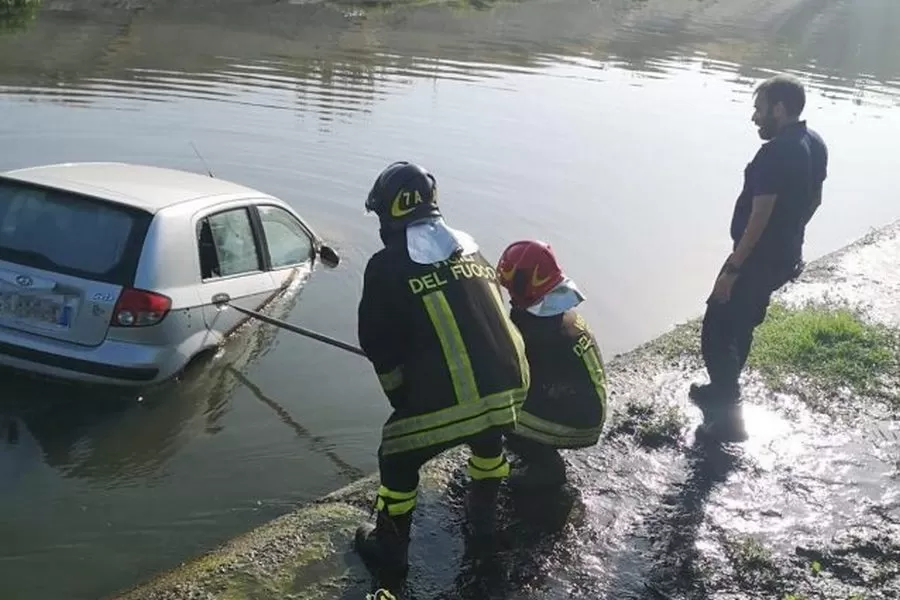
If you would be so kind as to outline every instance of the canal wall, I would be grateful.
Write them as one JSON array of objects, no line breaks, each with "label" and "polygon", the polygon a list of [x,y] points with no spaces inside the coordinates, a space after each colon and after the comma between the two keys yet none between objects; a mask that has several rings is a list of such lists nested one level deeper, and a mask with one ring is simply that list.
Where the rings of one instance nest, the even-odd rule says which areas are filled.
[{"label": "canal wall", "polygon": [[[759,329],[745,378],[743,419],[748,439],[736,444],[711,443],[694,432],[702,417],[687,398],[688,386],[705,375],[698,355],[699,319],[695,319],[630,352],[607,360],[611,414],[600,444],[594,448],[566,453],[572,490],[556,497],[514,499],[503,492],[499,534],[493,548],[468,546],[461,532],[465,453],[451,450],[423,468],[419,503],[413,527],[409,579],[397,598],[742,598],[873,600],[900,596],[900,436],[896,418],[900,408],[897,330],[900,325],[900,225],[899,221],[808,265],[802,276],[778,292],[766,322]],[[300,508],[114,598],[124,600],[303,598],[364,599],[374,585],[352,548],[353,530],[367,518],[377,481],[372,476]],[[595,332],[602,337],[603,323],[594,323]]]}]

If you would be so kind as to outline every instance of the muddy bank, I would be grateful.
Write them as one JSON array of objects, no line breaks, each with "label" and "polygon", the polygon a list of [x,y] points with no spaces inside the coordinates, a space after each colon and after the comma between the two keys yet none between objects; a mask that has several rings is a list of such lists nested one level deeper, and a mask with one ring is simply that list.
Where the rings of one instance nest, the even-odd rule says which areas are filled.
[{"label": "muddy bank", "polygon": [[[663,337],[609,361],[612,413],[600,446],[567,455],[571,482],[579,491],[553,498],[502,499],[501,531],[494,548],[468,547],[461,534],[463,455],[451,451],[425,469],[413,534],[410,578],[398,598],[747,598],[872,600],[900,595],[900,440],[896,326],[900,324],[900,221],[808,266],[802,277],[777,294],[775,309],[781,315],[811,315],[811,319],[790,321],[792,330],[769,320],[744,381],[744,424],[749,438],[743,443],[719,444],[694,436],[701,414],[687,399],[688,384],[704,377],[696,349],[696,321],[679,326]],[[375,484],[371,476],[284,517],[117,598],[124,600],[203,598],[364,598],[374,584],[352,550],[353,530],[367,515]],[[766,368],[777,344],[811,335],[839,353],[860,340],[871,331],[888,351],[865,394],[799,368],[773,376]],[[827,317],[839,305],[852,316]],[[832,355],[836,369],[856,367],[838,363]]]}]

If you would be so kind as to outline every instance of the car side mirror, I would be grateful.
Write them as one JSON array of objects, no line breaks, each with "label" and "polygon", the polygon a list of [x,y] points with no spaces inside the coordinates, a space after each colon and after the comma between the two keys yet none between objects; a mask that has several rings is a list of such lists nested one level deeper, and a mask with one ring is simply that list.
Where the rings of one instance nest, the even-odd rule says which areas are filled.
[{"label": "car side mirror", "polygon": [[324,265],[330,268],[334,268],[338,266],[340,262],[340,257],[335,250],[326,244],[322,244],[318,250],[319,255]]}]

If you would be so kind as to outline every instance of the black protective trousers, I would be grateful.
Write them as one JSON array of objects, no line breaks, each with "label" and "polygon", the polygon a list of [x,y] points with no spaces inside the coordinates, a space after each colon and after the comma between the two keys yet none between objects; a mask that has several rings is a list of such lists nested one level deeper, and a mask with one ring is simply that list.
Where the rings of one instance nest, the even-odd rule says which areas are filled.
[{"label": "black protective trousers", "polygon": [[464,444],[468,445],[473,458],[488,460],[498,460],[503,459],[503,441],[502,430],[498,427],[492,427],[468,438],[453,440],[439,445],[431,446],[411,451],[386,455],[379,451],[379,466],[381,485],[392,491],[405,492],[412,492],[418,488],[419,480],[419,472],[422,466],[430,460],[448,449]]},{"label": "black protective trousers", "polygon": [[506,448],[519,457],[525,465],[538,470],[546,472],[556,478],[560,477],[565,478],[565,464],[557,448],[553,446],[522,436],[507,432],[505,436]]},{"label": "black protective trousers", "polygon": [[723,303],[709,298],[703,321],[701,336],[701,352],[712,386],[722,390],[737,390],[740,374],[745,366],[751,347],[755,328],[764,321],[774,291],[799,274],[799,267],[788,269],[766,265],[754,264],[744,268],[735,281],[729,300]]}]

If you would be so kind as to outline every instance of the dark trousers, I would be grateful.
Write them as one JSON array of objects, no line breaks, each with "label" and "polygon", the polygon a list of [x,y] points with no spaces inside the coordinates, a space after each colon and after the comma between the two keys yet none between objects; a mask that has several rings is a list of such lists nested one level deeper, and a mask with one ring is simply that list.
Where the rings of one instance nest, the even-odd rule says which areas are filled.
[{"label": "dark trousers", "polygon": [[711,384],[720,390],[736,390],[740,374],[746,363],[752,343],[754,330],[764,320],[773,293],[798,274],[798,269],[785,270],[763,266],[748,265],[737,277],[728,301],[724,303],[709,299],[703,322],[701,336],[701,351]]},{"label": "dark trousers", "polygon": [[506,448],[512,452],[521,459],[522,465],[520,484],[528,483],[533,487],[542,487],[553,488],[563,485],[567,479],[565,462],[556,447],[508,432],[506,436]]},{"label": "dark trousers", "polygon": [[700,348],[710,383],[717,388],[725,390],[737,390],[738,380],[750,354],[750,347],[753,342],[753,332],[765,318],[773,293],[790,280],[796,278],[801,268],[799,264],[791,269],[778,268],[761,265],[748,265],[738,276],[727,302],[718,302],[711,299],[707,300],[700,340]]},{"label": "dark trousers", "polygon": [[499,457],[503,454],[503,443],[502,430],[498,428],[491,428],[469,438],[455,440],[442,444],[407,452],[385,455],[379,449],[379,465],[381,485],[393,491],[411,492],[417,489],[419,482],[419,471],[424,464],[448,449],[458,446],[464,443],[469,446],[473,456],[484,459]]}]

